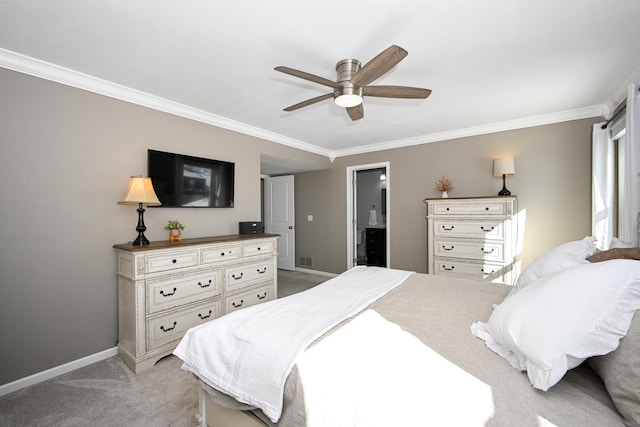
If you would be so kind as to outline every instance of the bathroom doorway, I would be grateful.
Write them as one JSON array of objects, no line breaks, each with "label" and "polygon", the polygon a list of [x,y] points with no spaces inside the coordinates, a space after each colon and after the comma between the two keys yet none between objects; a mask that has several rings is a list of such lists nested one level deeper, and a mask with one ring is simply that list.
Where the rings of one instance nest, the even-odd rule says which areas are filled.
[{"label": "bathroom doorway", "polygon": [[361,265],[388,267],[390,258],[389,239],[390,234],[388,205],[390,196],[389,187],[390,178],[389,173],[389,162],[356,166],[347,168],[348,230],[348,268]]}]

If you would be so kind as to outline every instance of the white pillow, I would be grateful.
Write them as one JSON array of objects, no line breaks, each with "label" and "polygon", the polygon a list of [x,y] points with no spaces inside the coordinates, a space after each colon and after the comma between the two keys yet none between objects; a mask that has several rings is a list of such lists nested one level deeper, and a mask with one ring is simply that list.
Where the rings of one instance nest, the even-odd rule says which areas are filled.
[{"label": "white pillow", "polygon": [[596,249],[596,238],[592,236],[587,236],[581,240],[565,243],[540,256],[529,265],[525,269],[518,279],[510,294],[513,295],[537,279],[548,276],[578,265],[588,263],[586,258],[594,253]]},{"label": "white pillow", "polygon": [[567,370],[577,366],[588,357],[606,354],[617,348],[620,339],[626,335],[636,309],[640,308],[640,262],[632,260],[611,260],[605,262],[581,265],[541,279],[512,296],[507,297],[492,313],[487,323],[476,322],[471,326],[472,333],[483,340],[489,348],[509,361],[512,366],[527,373],[533,387],[546,391],[563,377]]},{"label": "white pillow", "polygon": [[634,246],[630,243],[628,243],[615,237],[613,237],[609,247],[609,249],[620,248],[633,248]]}]

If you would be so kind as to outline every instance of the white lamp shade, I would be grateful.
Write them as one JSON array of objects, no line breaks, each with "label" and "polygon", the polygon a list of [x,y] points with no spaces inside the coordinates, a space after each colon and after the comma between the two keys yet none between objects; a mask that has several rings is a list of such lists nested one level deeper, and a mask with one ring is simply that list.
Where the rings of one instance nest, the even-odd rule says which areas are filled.
[{"label": "white lamp shade", "polygon": [[154,191],[151,179],[147,177],[138,176],[134,176],[130,178],[127,190],[122,198],[118,203],[122,205],[138,205],[141,203],[148,206],[157,206],[161,204]]},{"label": "white lamp shade", "polygon": [[511,175],[515,175],[514,157],[506,157],[504,158],[494,159],[493,164],[493,175],[496,176]]}]

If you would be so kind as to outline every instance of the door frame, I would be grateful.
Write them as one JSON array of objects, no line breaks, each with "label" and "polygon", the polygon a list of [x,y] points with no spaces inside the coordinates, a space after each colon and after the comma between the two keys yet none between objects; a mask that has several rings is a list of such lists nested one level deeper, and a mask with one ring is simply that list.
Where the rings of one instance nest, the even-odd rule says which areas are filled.
[{"label": "door frame", "polygon": [[356,241],[355,237],[357,231],[355,206],[356,204],[356,190],[354,190],[354,179],[356,172],[364,170],[385,168],[386,178],[387,183],[386,188],[386,196],[385,200],[386,210],[386,266],[390,269],[390,257],[391,253],[390,246],[391,216],[390,202],[391,194],[391,180],[390,161],[376,163],[352,166],[346,167],[346,191],[347,213],[347,270],[356,266],[355,259],[357,255]]}]

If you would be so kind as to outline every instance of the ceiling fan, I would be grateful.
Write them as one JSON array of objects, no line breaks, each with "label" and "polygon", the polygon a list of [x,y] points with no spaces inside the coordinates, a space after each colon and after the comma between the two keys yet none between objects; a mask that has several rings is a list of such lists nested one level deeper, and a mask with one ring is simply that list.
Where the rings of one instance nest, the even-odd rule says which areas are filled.
[{"label": "ceiling fan", "polygon": [[358,59],[344,59],[336,64],[337,78],[335,82],[309,73],[282,66],[275,67],[275,70],[287,74],[333,88],[333,92],[309,99],[285,108],[284,111],[292,111],[332,98],[338,106],[345,107],[350,118],[355,121],[364,118],[363,101],[363,96],[394,98],[402,98],[425,99],[433,92],[429,89],[401,86],[369,86],[369,84],[389,71],[408,55],[407,51],[397,45],[393,45],[383,51],[363,66]]}]

